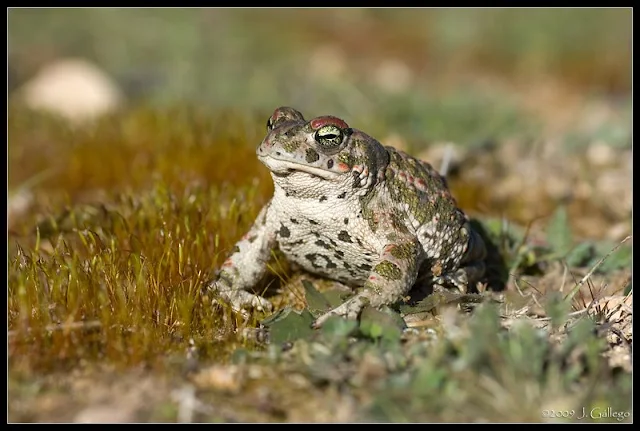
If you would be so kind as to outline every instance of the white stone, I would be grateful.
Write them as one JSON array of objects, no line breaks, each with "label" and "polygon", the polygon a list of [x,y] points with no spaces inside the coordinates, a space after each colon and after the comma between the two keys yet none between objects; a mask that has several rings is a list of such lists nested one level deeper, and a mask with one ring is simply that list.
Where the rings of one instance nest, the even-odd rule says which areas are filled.
[{"label": "white stone", "polygon": [[82,59],[70,58],[56,61],[44,67],[18,91],[18,97],[24,100],[27,106],[33,109],[42,110],[57,114],[75,123],[89,120],[113,111],[123,102],[123,96],[120,90],[109,76],[89,61]]},{"label": "white stone", "polygon": [[382,62],[378,67],[374,69],[373,81],[382,89],[391,93],[398,93],[408,90],[413,82],[413,73],[409,67],[402,61],[390,59]]}]

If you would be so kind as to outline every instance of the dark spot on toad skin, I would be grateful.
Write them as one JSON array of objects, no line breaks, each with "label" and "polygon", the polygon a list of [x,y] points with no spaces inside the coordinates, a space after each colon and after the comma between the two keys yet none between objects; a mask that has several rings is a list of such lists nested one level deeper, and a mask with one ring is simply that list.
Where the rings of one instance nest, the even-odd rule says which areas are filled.
[{"label": "dark spot on toad skin", "polygon": [[319,200],[319,202],[322,202],[327,200],[327,197],[325,196],[321,196]]},{"label": "dark spot on toad skin", "polygon": [[290,231],[283,223],[279,231],[279,235],[284,238],[290,237]]},{"label": "dark spot on toad skin", "polygon": [[238,245],[236,245],[233,249],[233,253],[237,253],[240,252],[240,249]]},{"label": "dark spot on toad skin", "polygon": [[326,263],[325,268],[328,269],[332,269],[337,268],[337,266],[328,256],[322,255],[318,255],[318,257],[325,259]]},{"label": "dark spot on toad skin", "polygon": [[319,161],[319,156],[317,152],[311,148],[308,148],[306,151],[306,159],[307,163],[312,163],[317,161],[318,159]]},{"label": "dark spot on toad skin", "polygon": [[350,236],[347,231],[342,230],[344,231],[340,231],[337,238],[342,241],[351,243],[352,241]]},{"label": "dark spot on toad skin", "polygon": [[336,255],[337,255],[341,257],[344,257],[344,252],[340,250],[337,250],[335,251]]},{"label": "dark spot on toad skin", "polygon": [[346,192],[347,191],[343,192],[339,195],[337,197],[338,199],[342,199],[345,198],[346,194]]},{"label": "dark spot on toad skin", "polygon": [[314,268],[320,268],[320,266],[315,263],[316,258],[317,260],[318,254],[312,253],[308,254],[305,254],[305,258],[310,261],[310,262]]},{"label": "dark spot on toad skin", "polygon": [[337,266],[328,256],[320,254],[315,253],[305,254],[305,258],[310,261],[310,262],[314,268],[322,268],[322,265],[315,263],[317,259],[321,258],[325,260],[325,268],[330,269],[337,268]]},{"label": "dark spot on toad skin", "polygon": [[309,223],[313,225],[318,225],[319,223],[317,221],[310,219],[308,219]]},{"label": "dark spot on toad skin", "polygon": [[257,235],[253,235],[255,236],[252,236],[247,239],[249,243],[253,243],[257,238]]},{"label": "dark spot on toad skin", "polygon": [[360,172],[356,171],[352,171],[353,177],[353,183],[352,187],[355,188],[357,188],[361,186]]},{"label": "dark spot on toad skin", "polygon": [[343,262],[343,265],[345,269],[350,269],[351,267],[347,262]]},{"label": "dark spot on toad skin", "polygon": [[298,224],[299,222],[294,218],[290,218],[290,221],[294,224]]},{"label": "dark spot on toad skin", "polygon": [[346,225],[349,223],[349,219],[348,218],[344,218],[343,223],[344,221],[345,226]]},{"label": "dark spot on toad skin", "polygon": [[321,240],[317,240],[316,242],[315,240],[315,244],[319,246],[328,250],[332,249],[331,248],[328,244]]},{"label": "dark spot on toad skin", "polygon": [[371,266],[367,264],[362,264],[358,266],[358,268],[366,271],[370,271],[371,270]]}]

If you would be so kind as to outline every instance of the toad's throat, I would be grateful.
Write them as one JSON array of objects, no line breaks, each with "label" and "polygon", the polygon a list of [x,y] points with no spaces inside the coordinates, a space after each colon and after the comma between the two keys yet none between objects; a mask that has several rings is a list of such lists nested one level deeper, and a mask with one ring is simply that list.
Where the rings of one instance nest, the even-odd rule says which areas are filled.
[{"label": "toad's throat", "polygon": [[271,156],[267,157],[259,157],[260,161],[277,177],[287,177],[292,174],[299,172],[303,172],[327,180],[337,180],[341,175],[340,173],[329,171],[325,169],[304,164],[300,164],[289,160],[285,160],[277,159]]}]

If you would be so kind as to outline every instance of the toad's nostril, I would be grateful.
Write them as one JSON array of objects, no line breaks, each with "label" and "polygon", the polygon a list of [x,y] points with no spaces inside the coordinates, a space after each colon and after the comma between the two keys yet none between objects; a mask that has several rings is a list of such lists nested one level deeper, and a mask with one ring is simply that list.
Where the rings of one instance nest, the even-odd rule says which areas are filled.
[{"label": "toad's nostril", "polygon": [[278,156],[282,155],[281,154],[281,153],[277,151],[274,153]]}]

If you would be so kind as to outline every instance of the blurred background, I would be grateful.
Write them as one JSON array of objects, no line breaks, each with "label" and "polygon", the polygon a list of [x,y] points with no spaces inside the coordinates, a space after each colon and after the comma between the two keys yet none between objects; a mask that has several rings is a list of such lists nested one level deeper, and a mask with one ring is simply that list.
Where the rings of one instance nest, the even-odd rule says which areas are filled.
[{"label": "blurred background", "polygon": [[[291,105],[315,115],[331,113],[348,117],[382,114],[378,120],[419,137],[457,140],[466,138],[464,129],[493,110],[494,123],[472,130],[490,133],[493,129],[517,127],[517,108],[536,110],[541,119],[557,123],[572,121],[562,112],[590,97],[607,96],[627,105],[631,87],[631,9],[160,9],[95,9],[12,9],[9,13],[9,89],[11,94],[42,73],[56,74],[55,65],[72,58],[84,61],[84,73],[90,75],[89,66],[97,68],[110,81],[112,92],[123,95],[121,103],[142,103],[163,104],[180,101],[224,107],[235,106],[268,112],[280,105]],[[82,64],[66,64],[70,75],[83,68]],[[453,121],[446,120],[456,111]]]},{"label": "blurred background", "polygon": [[[453,170],[464,161],[473,160],[483,168],[466,167],[466,184],[493,185],[490,196],[477,205],[470,197],[468,206],[487,209],[508,201],[527,199],[513,207],[528,208],[520,219],[531,219],[531,207],[550,197],[548,209],[569,196],[603,202],[599,212],[622,208],[609,222],[629,218],[631,201],[631,9],[91,9],[10,9],[8,20],[8,82],[10,99],[42,111],[54,112],[76,122],[129,107],[192,105],[214,109],[232,109],[252,115],[261,128],[273,109],[286,104],[302,111],[307,118],[328,114],[339,116],[385,143],[410,151],[436,164],[442,156],[444,143],[454,143]],[[595,184],[586,172],[613,173]],[[558,157],[558,150],[586,158],[586,164],[577,164],[574,156]],[[467,194],[476,195],[480,192],[467,186]]]}]

